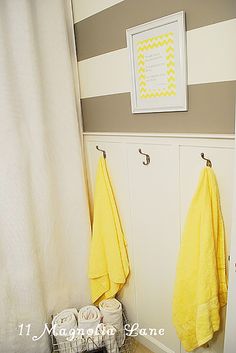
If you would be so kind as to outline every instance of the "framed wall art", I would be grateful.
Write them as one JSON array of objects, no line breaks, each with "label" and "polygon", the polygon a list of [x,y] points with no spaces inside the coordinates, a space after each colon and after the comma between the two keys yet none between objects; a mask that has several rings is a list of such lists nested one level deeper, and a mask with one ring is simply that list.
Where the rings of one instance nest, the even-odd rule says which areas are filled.
[{"label": "framed wall art", "polygon": [[127,30],[127,44],[129,53],[132,83],[131,97],[132,111],[134,113],[163,112],[172,111],[183,111],[187,110],[187,74],[186,51],[186,42],[185,13],[183,11],[131,28]]}]

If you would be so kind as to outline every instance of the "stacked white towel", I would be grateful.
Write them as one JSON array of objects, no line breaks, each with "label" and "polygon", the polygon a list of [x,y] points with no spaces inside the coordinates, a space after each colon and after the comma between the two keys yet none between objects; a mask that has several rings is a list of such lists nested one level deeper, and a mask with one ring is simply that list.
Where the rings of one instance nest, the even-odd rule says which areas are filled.
[{"label": "stacked white towel", "polygon": [[101,314],[99,310],[96,306],[92,305],[87,306],[83,307],[79,310],[78,317],[78,327],[79,329],[83,329],[85,335],[87,335],[92,336],[96,331],[96,329],[99,324],[101,320]]},{"label": "stacked white towel", "polygon": [[100,310],[103,318],[103,323],[106,324],[112,325],[117,331],[117,342],[119,347],[121,347],[124,342],[125,338],[125,334],[123,326],[122,305],[117,299],[113,298],[114,299],[106,299],[100,302],[99,307]]},{"label": "stacked white towel", "polygon": [[77,317],[78,311],[74,308],[70,309],[68,309],[64,310],[54,317],[52,322],[54,335],[56,338],[57,343],[58,347],[58,351],[64,353],[77,353],[78,349],[76,340],[72,340],[73,336],[72,330],[76,331],[78,326],[77,323]]},{"label": "stacked white towel", "polygon": [[85,336],[86,346],[86,350],[88,351],[93,349],[102,347],[103,345],[103,338],[100,334],[98,330],[98,327],[100,323],[101,319],[101,314],[99,310],[96,306],[92,305],[87,306],[83,307],[79,310],[78,317],[78,326],[79,330],[83,330],[84,338]]},{"label": "stacked white towel", "polygon": [[[75,308],[64,310],[53,318],[53,331],[57,341],[58,348],[58,352],[63,353],[77,353],[86,350],[88,351],[105,346],[108,353],[119,353],[119,348],[123,344],[125,337],[123,328],[122,309],[121,303],[115,299],[109,299],[101,302],[99,306],[100,310],[95,306],[91,305],[83,307],[78,312]],[[100,322],[103,316],[103,323]]]}]

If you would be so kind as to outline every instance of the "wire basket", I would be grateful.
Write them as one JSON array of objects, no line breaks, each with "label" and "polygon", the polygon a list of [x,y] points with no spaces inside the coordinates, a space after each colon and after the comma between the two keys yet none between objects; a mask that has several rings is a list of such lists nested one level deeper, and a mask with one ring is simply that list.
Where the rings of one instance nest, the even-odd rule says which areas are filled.
[{"label": "wire basket", "polygon": [[[76,338],[72,341],[65,340],[57,340],[51,332],[52,353],[81,353],[85,352],[96,353],[134,353],[135,347],[136,342],[133,337],[127,335],[127,333],[124,329],[120,331],[116,331],[114,335],[100,335],[85,337],[86,336]],[[124,326],[129,323],[126,314],[123,309],[123,320]]]}]

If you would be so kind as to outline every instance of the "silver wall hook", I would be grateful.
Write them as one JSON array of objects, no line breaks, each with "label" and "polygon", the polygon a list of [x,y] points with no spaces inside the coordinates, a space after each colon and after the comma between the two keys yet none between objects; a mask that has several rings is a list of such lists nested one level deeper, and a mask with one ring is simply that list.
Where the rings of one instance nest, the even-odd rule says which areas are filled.
[{"label": "silver wall hook", "polygon": [[146,165],[150,164],[150,156],[147,154],[142,152],[141,148],[138,149],[140,150],[138,150],[140,154],[144,155],[146,157],[146,161],[142,163],[144,164],[142,165]]},{"label": "silver wall hook", "polygon": [[99,151],[103,153],[103,156],[105,160],[106,158],[106,151],[101,149],[97,146],[96,145],[96,149]]}]

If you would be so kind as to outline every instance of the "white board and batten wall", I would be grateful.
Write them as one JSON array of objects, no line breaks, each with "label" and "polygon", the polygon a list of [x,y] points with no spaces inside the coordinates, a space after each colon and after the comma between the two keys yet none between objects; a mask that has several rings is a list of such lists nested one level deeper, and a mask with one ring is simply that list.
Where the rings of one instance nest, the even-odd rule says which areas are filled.
[{"label": "white board and batten wall", "polygon": [[[140,338],[145,345],[157,353],[180,353],[184,352],[176,335],[171,318],[173,290],[177,258],[183,226],[189,204],[196,189],[200,172],[205,164],[200,155],[202,151],[211,159],[219,184],[222,208],[226,228],[228,249],[231,224],[234,157],[234,137],[230,135],[223,136],[193,135],[179,136],[181,135],[85,133],[84,138],[90,199],[92,205],[97,162],[101,154],[96,149],[96,145],[107,151],[107,161],[121,217],[127,240],[131,267],[131,276],[120,297],[124,304],[131,321],[140,323],[140,327],[164,329],[166,334],[157,336],[147,336]],[[223,353],[224,335],[224,318],[221,330],[215,337],[208,348],[204,347],[195,351],[199,353]],[[150,154],[151,162],[148,166],[143,165],[144,157],[137,152],[140,147],[144,153]]]}]

